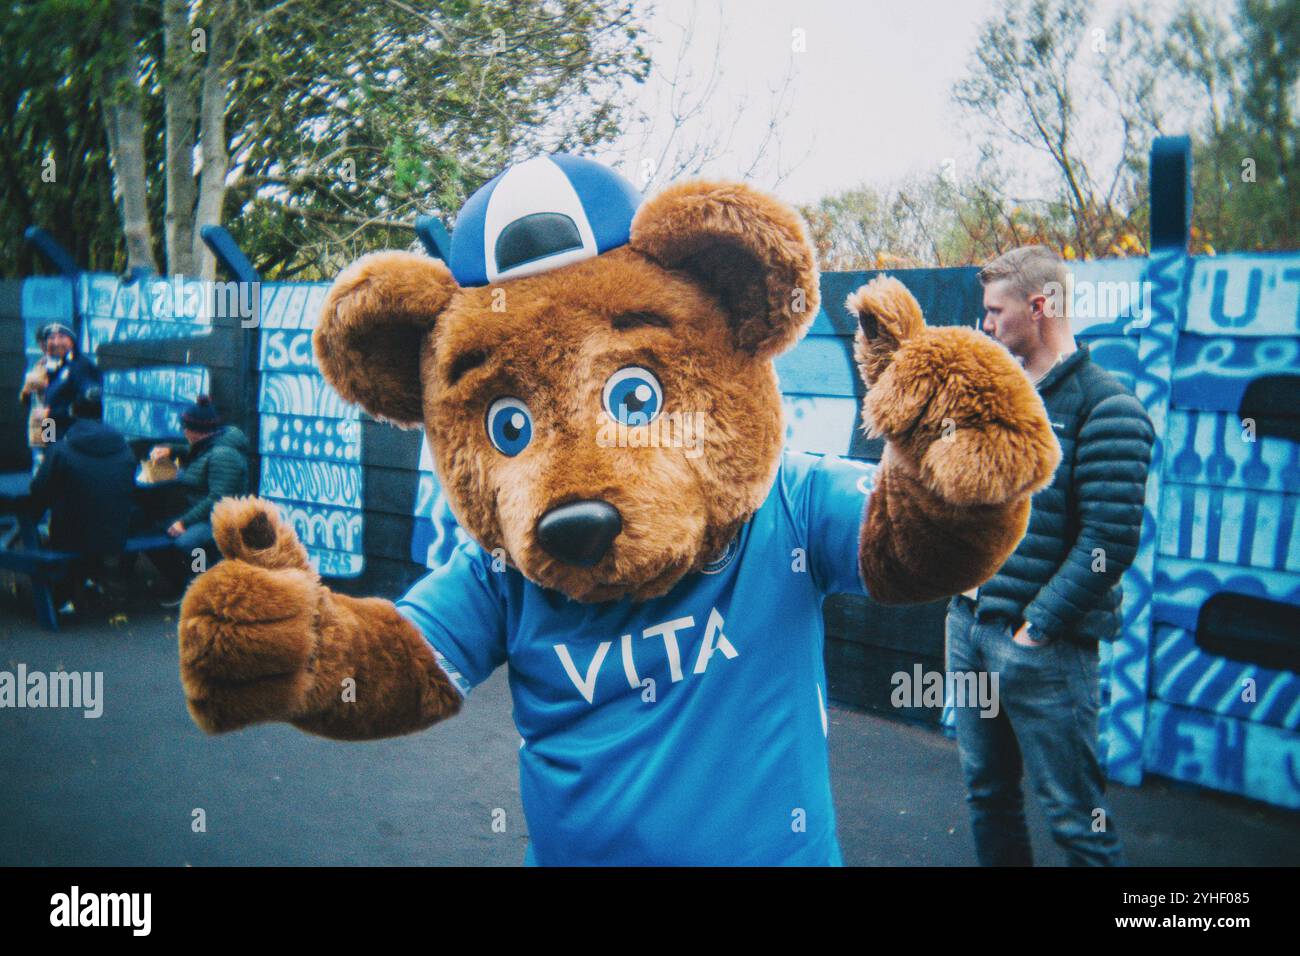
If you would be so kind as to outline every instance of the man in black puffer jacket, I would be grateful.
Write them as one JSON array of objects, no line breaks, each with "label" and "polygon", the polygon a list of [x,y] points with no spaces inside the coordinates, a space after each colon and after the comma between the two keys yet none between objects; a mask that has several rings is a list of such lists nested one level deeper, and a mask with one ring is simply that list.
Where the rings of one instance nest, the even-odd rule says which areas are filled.
[{"label": "man in black puffer jacket", "polygon": [[1056,841],[1075,865],[1122,865],[1122,850],[1103,798],[1105,781],[1097,755],[1098,640],[1114,640],[1120,629],[1120,577],[1133,561],[1138,546],[1154,432],[1145,411],[1130,391],[1091,360],[1087,346],[1077,346],[1069,327],[1066,268],[1062,258],[1042,245],[1012,250],[983,268],[985,330],[1018,357],[1040,392],[1062,450],[1062,460],[1051,485],[1034,496],[1028,531],[1018,548],[989,582],[952,600],[947,617],[948,671],[996,675],[1000,706],[990,718],[987,709],[959,705],[955,710],[958,741],[978,859],[982,865],[1033,865],[1020,788],[1023,768],[1040,796]]}]

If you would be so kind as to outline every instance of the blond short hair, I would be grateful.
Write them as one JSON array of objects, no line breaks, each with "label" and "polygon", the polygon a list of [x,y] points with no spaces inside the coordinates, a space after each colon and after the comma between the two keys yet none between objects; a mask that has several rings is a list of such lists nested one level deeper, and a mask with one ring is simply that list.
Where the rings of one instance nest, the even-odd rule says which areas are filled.
[{"label": "blond short hair", "polygon": [[1052,295],[1065,287],[1067,280],[1067,267],[1062,257],[1048,246],[1032,245],[1013,249],[999,256],[984,266],[979,273],[979,281],[985,286],[998,281],[1008,281],[1015,290],[1027,299],[1036,295]]}]

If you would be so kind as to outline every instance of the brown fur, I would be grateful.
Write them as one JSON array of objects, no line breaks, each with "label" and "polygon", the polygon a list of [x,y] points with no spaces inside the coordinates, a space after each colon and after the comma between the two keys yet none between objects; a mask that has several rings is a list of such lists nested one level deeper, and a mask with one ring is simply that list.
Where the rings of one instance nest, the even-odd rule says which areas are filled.
[{"label": "brown fur", "polygon": [[889,445],[872,493],[860,540],[859,568],[872,599],[887,605],[918,603],[948,597],[989,580],[1019,543],[1027,527],[1031,501],[1025,497],[1001,504],[955,505],[932,491],[898,449]]},{"label": "brown fur", "polygon": [[634,219],[630,246],[671,269],[683,269],[714,293],[729,314],[739,349],[768,359],[790,348],[805,334],[820,305],[818,272],[802,218],[778,201],[740,184],[697,181],[671,186],[645,204]]},{"label": "brown fur", "polygon": [[[427,641],[388,601],[340,596],[321,585],[297,539],[270,504],[250,497],[220,501],[213,513],[214,535],[226,558],[196,581],[183,599],[179,632],[182,682],[191,715],[199,726],[212,734],[263,721],[290,721],[301,729],[340,739],[367,739],[397,735],[422,729],[459,710],[461,697],[438,666]],[[270,532],[270,539],[255,540],[264,547],[248,547],[244,531]],[[344,701],[344,678],[355,679],[355,701]]]},{"label": "brown fur", "polygon": [[1031,494],[1049,484],[1061,454],[1040,396],[1012,356],[994,341],[967,328],[930,329],[925,326],[918,303],[898,280],[880,276],[851,295],[846,304],[860,319],[855,351],[868,391],[865,408],[869,431],[888,438],[887,453],[871,497],[861,539],[860,567],[872,598],[887,604],[920,602],[954,594],[989,580],[1020,542],[1028,522]]},{"label": "brown fur", "polygon": [[315,355],[322,372],[344,399],[362,406],[375,417],[407,428],[421,423],[419,347],[457,287],[444,263],[411,253],[394,251],[367,255],[348,267],[336,280],[327,297],[313,339]]},{"label": "brown fur", "polygon": [[[425,421],[438,472],[458,521],[488,549],[502,548],[528,578],[583,601],[655,597],[724,547],[736,528],[762,503],[777,468],[783,437],[779,392],[771,362],[736,348],[729,318],[695,278],[667,270],[626,247],[574,265],[505,285],[506,312],[492,312],[493,289],[463,289],[442,317],[424,355]],[[705,453],[695,458],[674,447],[601,447],[598,432],[608,420],[600,409],[603,386],[609,376],[626,365],[643,365],[659,377],[668,410],[704,415]],[[611,553],[592,569],[558,563],[540,548],[535,532],[536,521],[550,508],[580,498],[600,498],[618,508],[624,529]],[[505,394],[525,399],[533,416],[533,442],[523,454],[511,459],[492,450],[484,430],[484,411],[493,399]],[[488,352],[488,361],[449,385],[449,368],[458,356],[475,351]],[[618,331],[615,319],[639,313],[660,316],[669,326],[643,325]]]},{"label": "brown fur", "polygon": [[[767,496],[779,464],[785,429],[772,359],[804,335],[818,307],[817,273],[802,221],[783,205],[740,184],[690,183],[668,189],[637,212],[629,245],[568,266],[484,288],[457,288],[442,264],[403,252],[366,257],[342,273],[328,297],[314,340],[320,368],[343,397],[390,421],[424,424],[442,486],[461,525],[486,549],[499,549],[530,580],[584,602],[658,597],[718,553]],[[1033,387],[1003,349],[964,330],[927,330],[914,299],[895,281],[876,280],[849,300],[866,330],[856,343],[872,426],[891,443],[862,531],[861,570],[873,595],[883,601],[916,601],[956,592],[990,576],[1024,533],[1029,493],[1048,482],[1059,452]],[[258,720],[284,719],[313,732],[350,739],[408,732],[456,712],[460,699],[436,664],[426,641],[386,600],[345,598],[321,586],[293,532],[264,503],[240,498],[214,511],[214,532],[227,560],[194,582],[181,610],[182,678],[194,717],[206,730],[225,730]],[[627,365],[645,366],[662,384],[665,412],[704,415],[703,454],[692,458],[683,447],[602,447],[602,388],[611,374]],[[557,505],[596,497],[618,508],[623,528],[605,557],[589,568],[563,564],[541,549],[535,529],[540,516]],[[533,442],[513,459],[494,450],[484,427],[487,406],[504,395],[526,401],[533,419]],[[343,678],[357,678],[358,703],[340,703]]]}]

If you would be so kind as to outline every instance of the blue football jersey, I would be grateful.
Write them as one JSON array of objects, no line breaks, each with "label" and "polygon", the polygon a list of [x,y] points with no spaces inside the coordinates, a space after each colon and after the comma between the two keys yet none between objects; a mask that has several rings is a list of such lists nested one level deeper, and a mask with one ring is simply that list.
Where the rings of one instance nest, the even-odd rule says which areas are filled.
[{"label": "blue football jersey", "polygon": [[458,547],[447,564],[418,581],[396,605],[426,637],[463,694],[508,662],[514,719],[520,735],[521,797],[531,836],[527,862],[548,865],[840,865],[829,774],[822,601],[829,593],[865,593],[858,566],[858,537],[876,466],[869,463],[786,452],[771,492],[721,557],[700,572],[686,575],[666,594],[650,601],[583,604],[536,585],[471,541]]}]

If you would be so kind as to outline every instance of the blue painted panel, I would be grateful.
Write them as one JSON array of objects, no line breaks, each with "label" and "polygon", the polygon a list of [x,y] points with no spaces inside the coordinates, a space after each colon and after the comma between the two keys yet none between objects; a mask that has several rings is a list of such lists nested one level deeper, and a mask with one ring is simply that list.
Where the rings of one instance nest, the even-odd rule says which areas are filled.
[{"label": "blue painted panel", "polygon": [[304,459],[270,457],[262,459],[261,493],[276,498],[359,509],[363,507],[362,492],[362,470],[360,466],[337,462]]},{"label": "blue painted panel", "polygon": [[142,294],[142,288],[140,283],[124,283],[118,282],[109,308],[106,313],[100,313],[109,318],[137,320],[148,320],[147,309],[148,297]]},{"label": "blue painted panel", "polygon": [[108,317],[113,316],[113,305],[120,282],[116,276],[101,274],[87,274],[80,277],[75,294],[79,297],[79,307],[82,315],[91,314]]},{"label": "blue painted panel", "polygon": [[1232,338],[1185,334],[1179,340],[1173,399],[1175,406],[1182,408],[1237,412],[1246,389],[1252,380],[1269,375],[1300,374],[1300,333],[1287,338],[1275,337]]},{"label": "blue painted panel", "polygon": [[303,315],[310,292],[310,286],[299,284],[283,284],[279,287],[273,306],[262,318],[262,328],[267,329],[300,329],[303,325]]},{"label": "blue painted panel", "polygon": [[356,463],[361,461],[360,427],[356,421],[308,416],[287,416],[275,414],[264,414],[261,419],[259,451],[265,456],[289,458],[301,458]]},{"label": "blue painted panel", "polygon": [[261,380],[260,410],[265,414],[300,415],[308,414],[320,417],[359,420],[360,411],[358,407],[345,402],[318,374],[296,373],[266,373]]},{"label": "blue painted panel", "polygon": [[300,539],[311,552],[322,550],[353,553],[360,557],[362,544],[363,514],[359,509],[331,507],[314,503],[291,500],[267,494],[261,496],[274,501],[287,522],[291,524]]},{"label": "blue painted panel", "polygon": [[1235,255],[1218,258],[1195,258],[1186,307],[1185,331],[1203,335],[1272,336],[1294,336],[1300,333],[1300,253],[1290,252],[1270,255]]},{"label": "blue painted panel", "polygon": [[30,365],[40,357],[41,351],[35,341],[35,336],[40,327],[51,321],[59,321],[71,326],[73,322],[73,288],[69,280],[61,277],[32,277],[24,280],[21,287],[20,306],[24,324],[23,346]]},{"label": "blue painted panel", "polygon": [[1128,389],[1135,390],[1136,383],[1142,374],[1141,362],[1139,358],[1139,339],[1135,336],[1100,336],[1082,338],[1088,346],[1094,361],[1112,374]]},{"label": "blue painted panel", "polygon": [[1149,770],[1174,779],[1249,797],[1283,807],[1300,809],[1300,737],[1293,731],[1156,701],[1150,704],[1149,727],[1145,749],[1145,764]]},{"label": "blue painted panel", "polygon": [[1067,288],[1062,292],[1074,334],[1086,338],[1123,336],[1147,327],[1152,317],[1154,288],[1147,275],[1149,260],[1141,258],[1127,258],[1069,262]]},{"label": "blue painted panel", "polygon": [[[1237,413],[1248,382],[1264,375],[1297,372],[1300,355],[1295,291],[1300,285],[1300,256],[1236,256],[1195,262],[1184,318],[1186,330],[1179,340],[1166,442],[1169,450],[1161,472],[1163,489],[1155,613],[1158,623],[1153,659],[1152,702],[1146,753],[1147,768],[1176,778],[1295,807],[1295,751],[1300,720],[1300,677],[1206,653],[1195,645],[1194,632],[1200,607],[1214,594],[1230,591],[1300,605],[1300,446],[1281,438],[1256,436]],[[1250,681],[1255,700],[1242,699]]]},{"label": "blue painted panel", "polygon": [[[1148,481],[1139,544],[1134,562],[1123,578],[1123,619],[1119,638],[1111,647],[1108,686],[1111,698],[1102,718],[1101,735],[1107,753],[1104,760],[1109,777],[1134,786],[1141,781],[1146,722],[1154,600],[1157,594],[1157,521],[1161,511],[1161,481]],[[1137,398],[1148,411],[1156,436],[1152,454],[1152,473],[1159,475],[1168,449],[1164,437],[1169,410],[1170,387],[1188,260],[1176,251],[1159,252],[1144,263],[1140,279],[1143,298],[1143,310],[1138,318],[1122,316],[1110,323],[1111,331],[1119,326],[1138,337],[1136,364],[1120,352],[1115,353],[1132,374],[1131,386]],[[1120,266],[1108,267],[1103,272],[1123,278]]]},{"label": "blue painted panel", "polygon": [[1154,696],[1162,700],[1207,711],[1295,730],[1300,728],[1300,683],[1293,672],[1275,670],[1206,653],[1195,645],[1194,633],[1184,628],[1161,625],[1156,628],[1152,683]]},{"label": "blue painted panel", "polygon": [[158,438],[177,437],[182,435],[181,415],[189,403],[172,403],[147,399],[118,400],[111,392],[110,387],[106,382],[104,392],[106,399],[104,410],[104,421],[128,437],[154,437]]},{"label": "blue painted panel", "polygon": [[310,562],[322,576],[341,578],[357,577],[364,571],[364,556],[359,553],[332,551],[320,548],[309,549],[308,555]]},{"label": "blue painted panel", "polygon": [[1174,557],[1232,564],[1268,570],[1300,572],[1300,495],[1189,485],[1167,480],[1162,498],[1162,516],[1160,524],[1160,553]]},{"label": "blue painted panel", "polygon": [[313,329],[319,317],[319,312],[330,287],[328,283],[278,283],[263,285],[264,297],[268,290],[275,293],[270,300],[264,299],[261,325],[265,329],[284,329],[288,330]]},{"label": "blue painted panel", "polygon": [[264,371],[287,372],[317,372],[312,345],[312,332],[308,330],[268,330],[260,336],[259,368]]},{"label": "blue painted panel", "polygon": [[97,350],[103,343],[148,340],[160,340],[211,334],[211,325],[184,324],[163,320],[133,320],[91,317],[87,319],[87,347],[92,351]]},{"label": "blue painted panel", "polygon": [[152,399],[166,402],[189,403],[200,393],[207,391],[209,376],[206,368],[195,366],[160,366],[149,368],[104,372],[105,390],[124,398]]},{"label": "blue painted panel", "polygon": [[289,301],[289,288],[282,284],[263,284],[262,289],[260,325],[261,329],[277,329],[284,326],[284,313]]},{"label": "blue painted panel", "polygon": [[1157,569],[1156,582],[1155,620],[1194,631],[1200,608],[1211,595],[1224,592],[1260,597],[1300,606],[1300,573],[1249,569],[1227,564],[1216,564],[1172,558],[1162,558]]},{"label": "blue painted panel", "polygon": [[1294,491],[1300,488],[1300,444],[1272,436],[1251,436],[1235,414],[1173,410],[1170,414],[1166,439],[1171,450],[1164,463],[1164,477],[1187,483],[1275,491]]},{"label": "blue painted panel", "polygon": [[146,282],[140,305],[140,317],[156,321],[175,321],[190,324],[211,324],[212,315],[250,318],[256,314],[257,303],[253,300],[258,292],[254,286],[221,280],[208,282],[195,279],[181,280],[178,276],[168,280],[159,279]]},{"label": "blue painted panel", "polygon": [[353,578],[364,571],[364,505],[360,409],[343,401],[318,372],[311,346],[311,332],[329,287],[322,283],[265,283],[261,289],[261,332],[258,344],[259,368],[262,372],[259,400],[262,471],[261,493],[276,500],[291,518],[313,561],[324,575]]},{"label": "blue painted panel", "polygon": [[430,568],[436,568],[449,559],[453,550],[461,543],[472,539],[458,524],[435,474],[426,436],[422,438],[416,499],[414,508],[415,522],[411,546],[412,561]]},{"label": "blue painted panel", "polygon": [[865,390],[853,359],[851,338],[823,335],[806,336],[793,350],[777,358],[775,364],[781,392],[786,395],[815,395],[848,397],[865,395]]},{"label": "blue painted panel", "polygon": [[[184,282],[159,279],[124,284],[119,277],[85,273],[77,280],[75,293],[81,302],[83,325],[83,347],[93,356],[102,345],[115,342],[154,341],[209,334],[212,328],[204,312],[203,286],[195,281]],[[104,373],[105,421],[132,437],[180,436],[180,413],[197,395],[209,391],[209,372],[201,365],[145,367]]]}]

